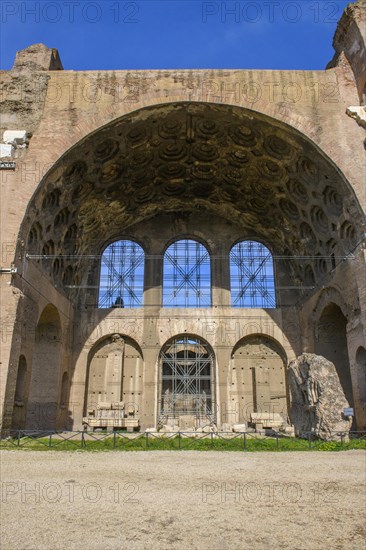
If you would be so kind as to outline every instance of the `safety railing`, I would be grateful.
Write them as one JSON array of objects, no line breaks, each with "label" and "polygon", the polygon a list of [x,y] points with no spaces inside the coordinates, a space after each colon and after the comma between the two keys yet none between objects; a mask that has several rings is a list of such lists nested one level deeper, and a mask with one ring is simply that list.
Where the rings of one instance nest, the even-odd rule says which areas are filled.
[{"label": "safety railing", "polygon": [[222,432],[193,432],[189,431],[167,432],[138,432],[130,433],[119,431],[108,432],[66,431],[59,432],[55,431],[12,430],[3,434],[0,440],[0,449],[20,448],[38,450],[46,449],[61,450],[74,450],[78,449],[91,450],[101,449],[106,450],[209,450],[278,451],[334,450],[355,449],[366,449],[366,432],[357,431],[345,432],[331,432],[327,438],[319,439],[313,433],[307,432],[296,438],[273,431],[269,434]]}]

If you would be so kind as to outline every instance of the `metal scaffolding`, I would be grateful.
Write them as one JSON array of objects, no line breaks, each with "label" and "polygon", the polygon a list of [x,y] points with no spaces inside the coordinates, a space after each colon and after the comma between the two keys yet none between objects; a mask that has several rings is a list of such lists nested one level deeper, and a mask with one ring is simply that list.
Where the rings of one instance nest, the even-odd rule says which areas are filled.
[{"label": "metal scaffolding", "polygon": [[186,239],[174,242],[167,250],[164,256],[163,299],[163,307],[211,307],[211,290],[210,259],[209,254],[205,247],[198,242]]},{"label": "metal scaffolding", "polygon": [[161,384],[161,418],[170,419],[176,419],[183,415],[194,415],[198,421],[208,422],[214,422],[212,389],[213,375],[213,355],[207,344],[197,339],[187,336],[175,338],[161,353],[161,367],[162,371]]},{"label": "metal scaffolding", "polygon": [[273,259],[269,250],[261,243],[254,241],[243,241],[238,243],[231,249],[230,256],[231,298],[233,307],[260,308],[276,308],[276,303]]},{"label": "metal scaffolding", "polygon": [[124,240],[111,243],[104,251],[101,261],[99,296],[98,307],[103,308],[121,307],[130,308],[142,307],[143,302],[144,280],[144,251],[138,244],[132,241]]}]

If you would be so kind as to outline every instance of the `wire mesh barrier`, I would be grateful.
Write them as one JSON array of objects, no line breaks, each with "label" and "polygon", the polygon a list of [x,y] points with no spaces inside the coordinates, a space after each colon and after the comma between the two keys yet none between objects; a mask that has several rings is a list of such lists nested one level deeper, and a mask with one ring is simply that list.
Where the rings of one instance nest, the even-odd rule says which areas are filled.
[{"label": "wire mesh barrier", "polygon": [[178,416],[183,415],[193,415],[197,421],[201,420],[204,425],[211,420],[216,421],[212,411],[211,381],[213,377],[213,355],[208,345],[196,338],[185,336],[174,339],[161,353],[162,373],[161,415],[160,424],[162,420],[175,419],[178,427]]},{"label": "wire mesh barrier", "polygon": [[231,287],[232,297],[232,307],[238,307],[261,308],[275,308],[276,304],[273,259],[269,250],[261,243],[254,241],[243,241],[238,243],[231,249],[230,256]]},{"label": "wire mesh barrier", "polygon": [[138,244],[132,241],[122,240],[110,244],[105,250],[102,256],[100,278],[99,303],[99,308],[110,308],[114,307],[125,308],[134,308],[142,306],[143,298],[144,264],[144,251]]},{"label": "wire mesh barrier", "polygon": [[366,449],[366,432],[357,431],[332,433],[325,439],[318,439],[313,433],[307,432],[296,438],[287,436],[277,432],[266,435],[242,432],[238,433],[230,432],[197,432],[181,431],[168,433],[164,432],[142,432],[130,433],[118,431],[109,432],[63,431],[65,432],[47,431],[11,430],[2,436],[0,442],[0,449],[59,450],[134,450],[189,450],[258,451],[304,451],[311,450],[318,451],[356,449]]},{"label": "wire mesh barrier", "polygon": [[197,241],[185,239],[173,243],[166,251],[164,257],[163,300],[163,307],[211,307],[211,289],[210,258],[209,254],[205,247]]}]

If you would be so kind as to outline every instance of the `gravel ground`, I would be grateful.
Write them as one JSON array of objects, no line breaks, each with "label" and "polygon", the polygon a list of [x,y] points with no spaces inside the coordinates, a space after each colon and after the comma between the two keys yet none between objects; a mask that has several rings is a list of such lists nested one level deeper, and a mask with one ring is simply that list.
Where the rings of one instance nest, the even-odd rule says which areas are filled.
[{"label": "gravel ground", "polygon": [[292,453],[184,452],[67,452],[1,451],[2,504],[1,511],[1,550],[69,550],[78,549],[95,550],[186,549],[202,550],[339,549],[366,550],[365,455],[363,451]]}]

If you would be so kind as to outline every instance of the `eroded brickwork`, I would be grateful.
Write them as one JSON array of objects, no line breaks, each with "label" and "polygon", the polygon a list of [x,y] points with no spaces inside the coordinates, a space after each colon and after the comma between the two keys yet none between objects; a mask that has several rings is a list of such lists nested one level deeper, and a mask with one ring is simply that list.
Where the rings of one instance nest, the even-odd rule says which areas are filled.
[{"label": "eroded brickwork", "polygon": [[[14,143],[1,171],[1,203],[2,267],[6,272],[1,275],[2,320],[1,379],[4,427],[80,428],[89,395],[113,386],[113,379],[88,387],[90,372],[95,369],[96,350],[115,333],[130,343],[131,349],[139,350],[137,379],[126,386],[129,400],[136,390],[142,428],[157,425],[161,379],[161,351],[169,340],[186,333],[207,342],[214,356],[213,390],[215,395],[217,425],[247,420],[240,407],[258,408],[253,401],[261,395],[280,400],[281,407],[290,400],[285,373],[288,362],[303,353],[327,349],[348,361],[348,390],[352,392],[358,428],[366,427],[363,375],[366,328],[365,205],[364,128],[346,113],[350,106],[362,107],[365,70],[361,1],[343,15],[335,39],[336,58],[326,71],[64,71],[56,50],[38,44],[18,53],[13,70],[1,74],[2,131],[25,130],[28,137],[25,143]],[[167,245],[179,238],[195,239],[205,245],[211,256],[212,307],[192,309],[162,308],[163,258]],[[97,308],[101,253],[106,245],[116,239],[133,239],[145,250],[144,307],[137,309],[103,309]],[[274,256],[277,296],[276,309],[231,308],[229,254],[234,243],[246,239],[258,240],[268,246]],[[255,337],[255,368],[261,368],[257,355],[269,353],[262,367],[268,370],[256,384],[251,377],[232,374],[239,350],[246,350],[246,337]],[[332,341],[332,327],[322,333],[323,312],[331,303],[343,317],[342,337]],[[330,338],[328,345],[319,345],[319,338]]]}]

